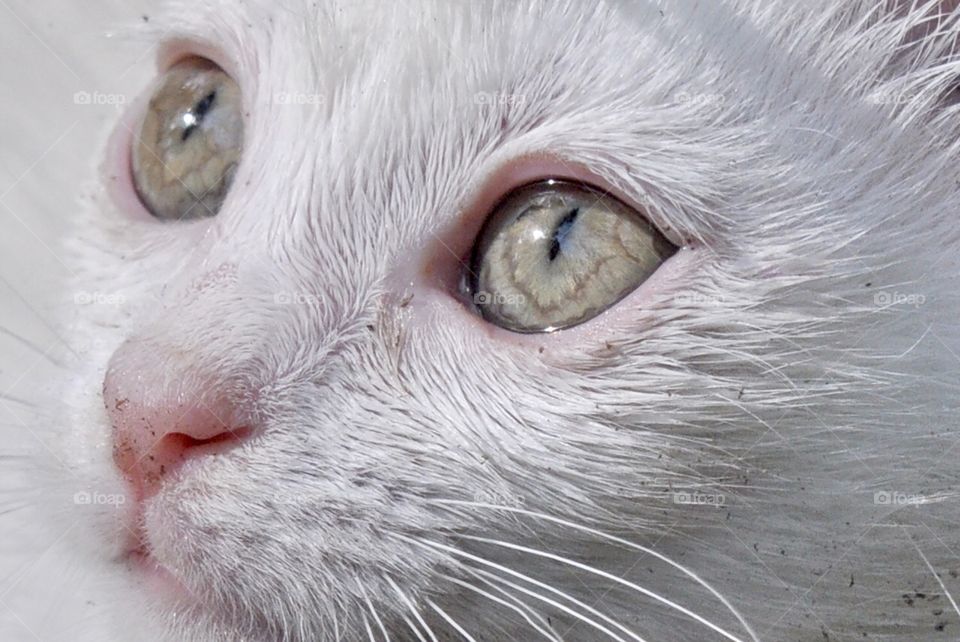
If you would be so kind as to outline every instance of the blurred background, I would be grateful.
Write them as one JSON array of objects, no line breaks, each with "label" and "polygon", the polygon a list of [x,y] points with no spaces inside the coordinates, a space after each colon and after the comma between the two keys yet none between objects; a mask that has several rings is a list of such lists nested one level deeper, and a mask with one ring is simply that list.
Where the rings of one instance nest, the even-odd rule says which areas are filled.
[{"label": "blurred background", "polygon": [[[58,297],[69,297],[60,285],[71,270],[62,257],[60,234],[65,221],[77,211],[84,188],[89,186],[104,155],[106,138],[124,106],[150,81],[154,53],[148,41],[135,33],[136,27],[150,20],[149,0],[91,0],[83,3],[58,0],[0,0],[0,225],[0,396],[23,398],[32,396],[29,387],[36,384],[35,369],[43,366],[43,354],[69,354],[51,316]],[[0,406],[0,423],[11,422],[10,411]]]},{"label": "blurred background", "polygon": [[[146,39],[130,33],[150,19],[150,2],[143,0],[91,0],[80,2],[57,0],[0,0],[0,441],[0,490],[15,492],[0,496],[0,513],[29,506],[33,492],[13,477],[17,459],[6,459],[43,439],[42,431],[30,430],[47,416],[43,404],[29,405],[46,382],[76,370],[81,353],[57,327],[65,320],[54,318],[54,308],[74,299],[63,281],[71,274],[62,250],[64,223],[79,211],[81,199],[96,177],[108,135],[123,109],[151,80],[154,52]],[[19,529],[6,520],[0,529],[0,637],[4,642],[35,641],[64,635],[62,614],[67,606],[37,592],[52,582],[72,581],[81,593],[84,586],[76,570],[63,562],[59,548],[74,546],[65,533],[37,533]]]}]

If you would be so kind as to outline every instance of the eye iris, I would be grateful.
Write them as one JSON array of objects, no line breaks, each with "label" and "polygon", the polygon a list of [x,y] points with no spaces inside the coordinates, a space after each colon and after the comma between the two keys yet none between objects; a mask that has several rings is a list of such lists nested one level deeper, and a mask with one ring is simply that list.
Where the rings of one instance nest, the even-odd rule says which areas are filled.
[{"label": "eye iris", "polygon": [[473,267],[475,300],[482,315],[493,323],[518,332],[545,332],[575,325],[595,316],[621,299],[647,279],[676,249],[637,213],[617,200],[580,185],[555,181],[546,181],[516,190],[498,206],[482,232],[474,254]]},{"label": "eye iris", "polygon": [[229,189],[242,152],[243,128],[239,87],[223,70],[207,60],[191,59],[175,66],[169,70],[152,96],[132,152],[132,167],[135,187],[147,208],[159,219],[176,220],[213,216],[217,213]]}]

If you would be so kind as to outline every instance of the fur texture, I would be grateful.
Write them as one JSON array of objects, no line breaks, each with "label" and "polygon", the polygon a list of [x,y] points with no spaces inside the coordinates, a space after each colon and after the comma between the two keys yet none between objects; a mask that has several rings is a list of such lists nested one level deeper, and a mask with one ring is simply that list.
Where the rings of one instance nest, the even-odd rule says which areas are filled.
[{"label": "fur texture", "polygon": [[[43,639],[250,641],[472,640],[948,640],[960,636],[957,466],[958,268],[957,109],[953,100],[958,12],[944,3],[811,2],[422,2],[398,4],[284,1],[210,2],[170,3],[145,26],[145,38],[219,56],[243,89],[247,115],[245,159],[220,216],[196,224],[162,225],[135,215],[123,197],[123,124],[106,152],[105,170],[66,235],[72,272],[62,316],[64,332],[85,347],[80,359],[64,355],[52,398],[34,400],[50,412],[31,425],[43,442],[9,501],[29,506],[5,516],[12,529],[48,547],[67,546],[52,578],[25,573],[3,639],[31,639],[23,631],[43,628]],[[602,317],[576,330],[521,338],[490,328],[423,274],[423,264],[449,264],[457,232],[486,215],[475,207],[504,166],[547,158],[573,173],[583,167],[635,203],[686,246],[654,279]],[[193,462],[146,507],[145,523],[154,555],[196,595],[189,605],[168,600],[117,560],[125,536],[124,509],[75,503],[78,491],[123,497],[126,489],[111,461],[110,431],[100,392],[108,358],[123,341],[140,346],[149,375],[189,396],[225,392],[251,410],[259,435],[228,454]],[[60,617],[46,622],[40,605],[60,605]],[[92,305],[75,306],[77,292],[97,293]]]}]

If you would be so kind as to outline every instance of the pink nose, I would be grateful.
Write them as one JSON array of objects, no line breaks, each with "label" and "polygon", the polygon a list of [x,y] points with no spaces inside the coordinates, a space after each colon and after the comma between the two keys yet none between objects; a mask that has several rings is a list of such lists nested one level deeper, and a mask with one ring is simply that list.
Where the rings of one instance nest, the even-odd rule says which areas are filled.
[{"label": "pink nose", "polygon": [[214,394],[210,381],[190,374],[181,377],[168,366],[159,366],[157,357],[136,344],[126,343],[112,357],[104,383],[103,396],[113,429],[113,460],[133,487],[139,499],[147,498],[156,493],[164,481],[173,476],[186,461],[197,457],[217,455],[234,447],[251,433],[250,428],[241,421],[235,405],[224,397]]}]

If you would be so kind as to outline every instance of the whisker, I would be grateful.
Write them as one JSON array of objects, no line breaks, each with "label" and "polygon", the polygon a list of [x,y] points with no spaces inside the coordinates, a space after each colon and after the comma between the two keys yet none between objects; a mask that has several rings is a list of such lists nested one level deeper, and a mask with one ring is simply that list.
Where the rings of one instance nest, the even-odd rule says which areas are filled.
[{"label": "whisker", "polygon": [[[569,615],[600,631],[618,642],[626,642],[626,640],[600,623],[573,609],[557,601],[491,573],[477,569],[471,569],[466,572],[484,576],[497,581],[547,604]],[[525,577],[524,579],[536,585],[556,592],[572,603],[582,608],[621,629],[637,642],[646,642],[645,640],[588,605],[574,598],[533,579]]]},{"label": "whisker", "polygon": [[401,615],[401,618],[414,633],[417,637],[420,642],[427,642],[420,630],[413,623],[406,615]]},{"label": "whisker", "polygon": [[365,614],[361,613],[362,620],[367,634],[370,642],[377,642],[374,636],[368,620]]},{"label": "whisker", "polygon": [[563,642],[562,636],[556,632],[551,622],[518,596],[508,591],[503,587],[481,576],[474,576],[486,586],[502,595],[507,599],[516,604],[540,623],[543,627],[544,634],[556,642]]},{"label": "whisker", "polygon": [[358,577],[356,581],[362,596],[368,608],[383,636],[384,640],[390,642],[391,639],[382,621],[367,594],[362,582],[361,583]]},{"label": "whisker", "polygon": [[487,538],[465,535],[460,538],[497,546],[547,559],[588,572],[626,587],[652,598],[710,628],[730,640],[737,642],[742,642],[740,639],[696,613],[650,590],[612,574],[561,556],[506,542]]},{"label": "whisker", "polygon": [[29,408],[37,408],[37,405],[24,399],[11,395],[7,393],[0,393],[0,399],[8,401],[22,405]]},{"label": "whisker", "polygon": [[0,275],[0,280],[15,296],[26,307],[33,312],[37,320],[72,353],[79,358],[77,354],[68,343],[47,320],[44,315],[40,314],[27,300],[7,279]]},{"label": "whisker", "polygon": [[[441,544],[424,540],[422,544],[452,553],[488,567],[493,568],[523,580],[557,595],[574,604],[619,629],[638,642],[646,642],[644,639],[589,605],[559,590],[531,577],[510,568],[457,549]],[[621,642],[626,642],[625,640],[597,622],[551,599],[512,583],[496,575],[490,574],[480,570],[467,569],[471,574],[478,573],[496,580],[539,600],[547,603],[585,622]]]},{"label": "whisker", "polygon": [[29,504],[24,502],[5,506],[2,508],[0,508],[0,517],[15,513],[19,511],[23,510],[29,506]]},{"label": "whisker", "polygon": [[65,364],[48,354],[55,344],[44,350],[31,341],[7,328],[0,326],[0,334],[5,335],[38,354],[52,364],[60,368],[65,368]]},{"label": "whisker", "polygon": [[947,588],[942,580],[936,572],[934,568],[913,538],[909,538],[919,555],[938,583],[949,601],[955,612],[960,616],[960,608]]},{"label": "whisker", "polygon": [[754,630],[736,608],[715,588],[692,571],[655,550],[603,532],[589,527],[584,526],[556,517],[542,513],[514,507],[456,500],[434,500],[435,504],[487,509],[513,513],[553,523],[598,537],[645,553],[667,564],[683,573],[716,597],[738,621],[754,642],[760,642]]},{"label": "whisker", "polygon": [[[526,611],[528,611],[542,621],[542,617],[536,614],[527,605],[517,598],[508,594],[501,588],[494,585],[483,578],[478,578],[483,582],[513,600],[516,604],[511,604],[502,599],[497,597],[478,587],[455,577],[441,574],[444,579],[487,598],[520,614],[534,630],[538,631],[542,635],[553,642],[564,642],[554,631],[542,628],[538,623],[533,621]],[[516,605],[521,605],[525,608]]]},{"label": "whisker", "polygon": [[[400,589],[392,578],[388,576],[386,576],[387,581],[412,613],[415,618],[431,638],[431,642],[438,642],[437,638],[422,617],[419,611],[407,595]],[[414,629],[418,636],[421,636],[418,630]]]},{"label": "whisker", "polygon": [[450,616],[442,609],[431,600],[427,598],[427,604],[450,625],[454,629],[469,642],[476,642],[476,640],[468,633]]}]

